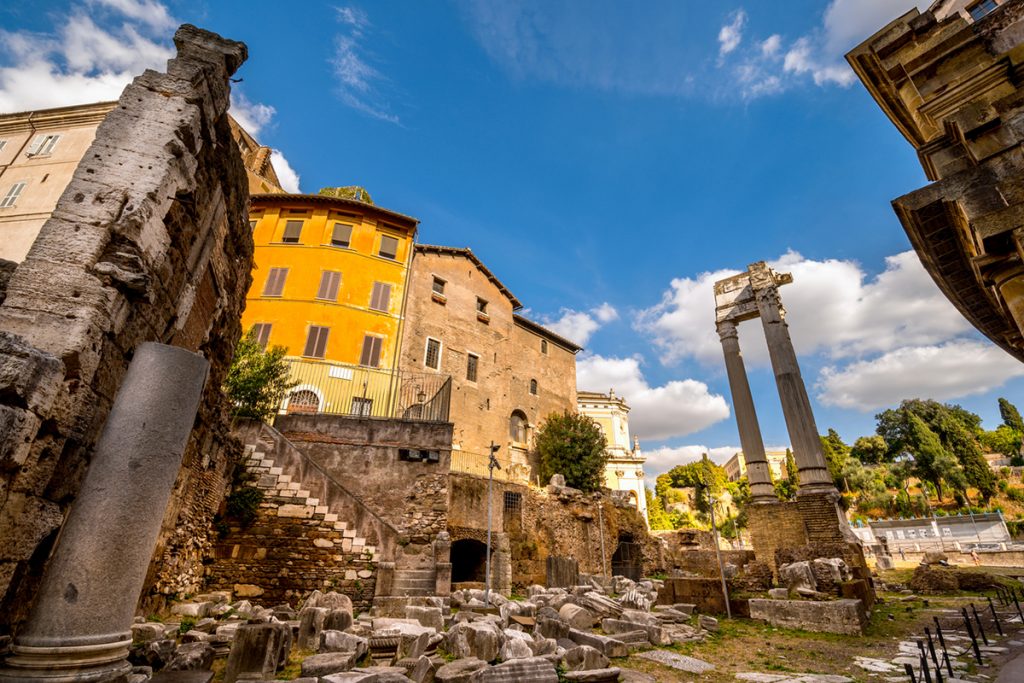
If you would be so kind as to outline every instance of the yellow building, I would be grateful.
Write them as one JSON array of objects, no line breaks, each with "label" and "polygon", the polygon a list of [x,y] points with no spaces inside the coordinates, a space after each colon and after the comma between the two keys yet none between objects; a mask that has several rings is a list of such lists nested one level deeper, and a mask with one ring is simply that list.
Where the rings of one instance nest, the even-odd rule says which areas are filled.
[{"label": "yellow building", "polygon": [[317,195],[253,194],[250,211],[255,247],[253,280],[242,321],[244,329],[252,329],[263,346],[284,346],[292,366],[292,379],[297,382],[281,409],[290,412],[326,412],[377,417],[396,416],[423,417],[422,411],[442,407],[447,415],[445,377],[410,378],[405,382],[395,373],[401,337],[406,287],[418,220],[371,204],[365,190],[335,187]]},{"label": "yellow building", "polygon": [[[769,450],[765,453],[773,483],[789,477],[788,469],[786,465],[786,450]],[[745,476],[747,471],[745,460],[742,452],[737,452],[723,466],[730,481],[736,481]]]},{"label": "yellow building", "polygon": [[638,438],[630,441],[628,421],[629,407],[624,398],[616,395],[611,389],[608,394],[584,391],[579,391],[577,395],[578,411],[594,420],[601,428],[606,438],[608,458],[605,469],[605,484],[609,489],[629,492],[630,499],[647,522],[648,515],[644,485],[644,475],[643,464],[646,460],[640,449]]}]

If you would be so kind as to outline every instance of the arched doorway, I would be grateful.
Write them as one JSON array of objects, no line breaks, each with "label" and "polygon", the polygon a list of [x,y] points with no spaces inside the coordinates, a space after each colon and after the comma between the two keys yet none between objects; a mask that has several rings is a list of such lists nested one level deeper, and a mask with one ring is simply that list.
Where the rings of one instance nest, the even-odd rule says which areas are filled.
[{"label": "arched doorway", "polygon": [[289,397],[287,411],[289,414],[298,413],[317,413],[319,409],[320,401],[316,393],[308,389],[301,389],[292,392]]},{"label": "arched doorway", "polygon": [[453,542],[451,546],[452,584],[469,582],[482,583],[486,582],[486,557],[487,549],[486,544],[474,539],[461,539]]},{"label": "arched doorway", "polygon": [[619,534],[617,547],[612,556],[612,574],[624,576],[634,581],[639,581],[642,577],[642,549],[640,544],[636,543],[631,533],[625,532]]}]

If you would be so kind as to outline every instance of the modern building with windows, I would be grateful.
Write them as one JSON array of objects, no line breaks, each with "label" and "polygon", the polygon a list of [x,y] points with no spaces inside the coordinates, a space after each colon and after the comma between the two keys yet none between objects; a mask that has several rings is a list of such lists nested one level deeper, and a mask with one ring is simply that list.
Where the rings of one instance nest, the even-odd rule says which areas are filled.
[{"label": "modern building with windows", "polygon": [[[95,138],[97,129],[117,102],[102,102],[27,112],[0,114],[0,258],[16,262],[23,261],[44,224],[48,219],[86,152]],[[234,139],[238,144],[248,175],[250,192],[283,192],[270,159],[271,149],[261,145],[229,116]]]},{"label": "modern building with windows", "polygon": [[606,394],[595,392],[579,391],[577,397],[578,409],[581,414],[591,417],[601,428],[607,440],[607,451],[609,456],[605,470],[605,485],[612,490],[628,491],[632,503],[647,521],[648,515],[646,502],[643,464],[647,458],[641,452],[638,438],[630,439],[628,416],[630,409],[624,397],[616,395],[613,389]]},{"label": "modern building with windows", "polygon": [[432,373],[451,378],[450,419],[454,425],[452,463],[455,470],[486,474],[486,459],[491,442],[499,446],[498,459],[515,470],[517,477],[536,482],[536,463],[532,458],[532,439],[536,429],[549,414],[576,410],[576,373],[575,356],[582,348],[517,313],[522,304],[508,289],[469,249],[416,244],[408,290],[400,367],[403,373]]},{"label": "modern building with windows", "polygon": [[286,412],[325,412],[360,416],[399,417],[410,410],[419,414],[433,405],[446,380],[435,373],[413,373],[416,381],[402,382],[397,373],[408,275],[418,220],[352,197],[369,198],[363,191],[356,195],[342,188],[326,188],[316,195],[261,193],[251,197],[250,217],[256,249],[253,278],[242,323],[265,346],[284,346],[292,366],[292,379],[296,384],[281,409]]}]

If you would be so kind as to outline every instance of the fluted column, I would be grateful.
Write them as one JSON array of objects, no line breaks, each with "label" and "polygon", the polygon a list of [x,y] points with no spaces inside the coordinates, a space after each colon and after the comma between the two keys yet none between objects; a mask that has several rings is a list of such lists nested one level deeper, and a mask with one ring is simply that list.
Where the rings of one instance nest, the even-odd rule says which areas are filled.
[{"label": "fluted column", "polygon": [[121,384],[80,490],[60,534],[28,621],[13,641],[12,652],[0,670],[0,680],[43,681],[54,683],[117,680],[131,669],[127,661],[134,613],[198,408],[208,370],[207,360],[184,349],[153,343],[140,344]]},{"label": "fluted column", "polygon": [[772,274],[765,264],[760,263],[750,266],[751,278],[758,310],[761,318],[786,424],[799,474],[800,492],[836,491],[832,479],[828,471],[814,417],[785,319],[785,315]]},{"label": "fluted column", "polygon": [[724,321],[717,324],[717,328],[722,344],[738,430],[752,496],[752,500],[756,503],[777,501],[774,490],[757,417],[739,345],[736,323]]}]

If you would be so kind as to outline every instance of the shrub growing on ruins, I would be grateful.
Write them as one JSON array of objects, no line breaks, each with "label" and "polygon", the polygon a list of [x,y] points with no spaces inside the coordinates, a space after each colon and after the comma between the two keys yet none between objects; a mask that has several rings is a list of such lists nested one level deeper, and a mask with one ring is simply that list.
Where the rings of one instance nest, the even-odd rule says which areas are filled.
[{"label": "shrub growing on ruins", "polygon": [[224,391],[236,408],[236,415],[260,419],[267,419],[276,412],[286,393],[295,384],[289,380],[289,367],[284,358],[287,351],[286,347],[276,346],[264,351],[252,330],[239,341],[232,364],[224,383]]},{"label": "shrub growing on ruins", "polygon": [[536,433],[536,447],[540,460],[542,478],[547,481],[553,474],[563,474],[568,486],[585,491],[595,491],[604,485],[604,472],[607,459],[607,442],[599,425],[589,416],[566,412],[561,414],[553,413],[546,418]]}]

